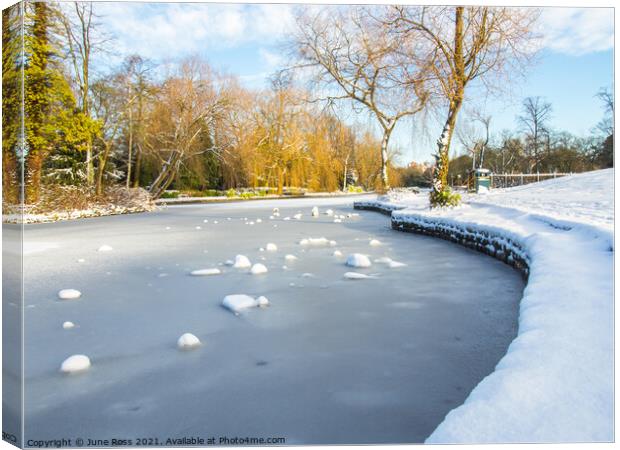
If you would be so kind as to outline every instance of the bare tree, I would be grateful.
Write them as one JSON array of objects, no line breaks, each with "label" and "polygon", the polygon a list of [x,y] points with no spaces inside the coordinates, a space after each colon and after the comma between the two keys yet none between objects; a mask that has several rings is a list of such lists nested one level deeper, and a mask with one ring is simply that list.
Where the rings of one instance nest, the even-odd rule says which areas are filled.
[{"label": "bare tree", "polygon": [[150,128],[148,132],[147,146],[151,152],[162,164],[159,173],[149,187],[149,191],[154,198],[158,198],[174,180],[183,164],[193,157],[208,152],[217,152],[221,144],[216,144],[215,129],[215,122],[224,115],[229,102],[227,97],[218,92],[213,75],[207,65],[194,58],[182,63],[177,73],[166,79],[161,88],[155,105],[151,113]]},{"label": "bare tree", "polygon": [[550,134],[548,124],[551,117],[552,105],[540,97],[528,97],[524,99],[522,107],[522,114],[518,118],[519,122],[526,134],[526,146],[530,160],[530,171],[534,170],[539,171],[539,165],[544,155],[542,151],[542,147],[545,141],[549,144]]},{"label": "bare tree", "polygon": [[410,43],[407,49],[406,57],[430,68],[434,76],[436,97],[447,106],[447,114],[441,136],[437,143],[436,165],[431,197],[431,204],[443,204],[449,195],[447,181],[450,145],[458,114],[466,98],[466,89],[472,81],[479,80],[485,87],[509,73],[520,72],[533,55],[532,41],[534,37],[533,24],[539,14],[538,10],[522,8],[517,9],[494,7],[452,7],[434,6],[430,7],[393,6],[391,18],[387,23],[397,33],[406,36]]},{"label": "bare tree", "polygon": [[613,134],[614,124],[614,96],[613,91],[606,87],[600,89],[596,95],[597,98],[602,102],[604,110],[605,116],[597,125],[596,128],[606,136],[609,136]]},{"label": "bare tree", "polygon": [[[374,117],[382,132],[381,149],[381,182],[384,189],[389,187],[387,166],[389,161],[388,144],[394,129],[399,120],[416,114],[424,108],[428,95],[425,89],[423,77],[409,65],[405,68],[396,57],[400,44],[400,37],[389,33],[381,21],[376,19],[367,8],[351,6],[345,10],[338,8],[326,8],[316,14],[306,10],[297,16],[298,32],[295,42],[298,56],[301,62],[299,67],[314,69],[316,74],[314,81],[324,88],[324,94],[321,98],[330,102],[347,99],[366,110]],[[407,70],[410,84],[405,89],[400,81]]]},{"label": "bare tree", "polygon": [[[61,20],[66,40],[68,57],[71,63],[75,82],[77,86],[78,96],[80,108],[84,114],[90,117],[91,111],[90,96],[91,92],[90,87],[92,57],[94,52],[101,50],[109,39],[101,34],[98,18],[93,9],[93,2],[89,1],[75,2],[63,9]],[[92,142],[87,144],[86,157],[87,184],[94,184],[94,172]]]},{"label": "bare tree", "polygon": [[137,97],[135,94],[128,96],[124,90],[124,78],[123,74],[118,74],[110,80],[103,79],[95,81],[91,86],[92,98],[92,108],[95,118],[99,120],[102,126],[101,131],[97,138],[94,148],[98,150],[92,156],[98,161],[95,180],[95,194],[100,195],[103,191],[104,176],[110,155],[118,137],[126,117]]}]

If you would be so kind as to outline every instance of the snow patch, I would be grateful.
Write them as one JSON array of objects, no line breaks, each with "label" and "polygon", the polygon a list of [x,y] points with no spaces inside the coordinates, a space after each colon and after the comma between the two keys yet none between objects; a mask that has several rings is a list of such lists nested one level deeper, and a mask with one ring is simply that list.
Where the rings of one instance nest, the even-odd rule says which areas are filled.
[{"label": "snow patch", "polygon": [[248,295],[242,294],[231,294],[233,295],[228,295],[223,299],[222,304],[224,307],[235,313],[238,313],[245,309],[256,307],[258,306],[258,301],[254,298]]},{"label": "snow patch", "polygon": [[256,275],[263,274],[268,272],[268,270],[266,266],[260,263],[257,263],[252,266],[250,271],[252,275]]},{"label": "snow patch", "polygon": [[60,371],[69,374],[81,372],[88,370],[91,366],[91,362],[89,358],[85,355],[80,354],[76,354],[69,357],[61,364]]},{"label": "snow patch", "polygon": [[69,321],[64,321],[62,325],[63,329],[70,329],[75,327],[75,324],[73,322]]},{"label": "snow patch", "polygon": [[276,244],[272,243],[268,243],[266,246],[266,250],[272,252],[273,252],[277,251],[278,248]]},{"label": "snow patch", "polygon": [[346,265],[352,267],[360,268],[364,268],[371,267],[372,264],[370,260],[366,255],[358,253],[348,255],[346,262]]},{"label": "snow patch", "polygon": [[113,249],[110,245],[104,244],[105,245],[101,245],[97,250],[99,252],[108,252],[113,251]]},{"label": "snow patch", "polygon": [[190,273],[191,276],[208,276],[221,274],[221,273],[220,269],[214,268],[206,268],[208,269],[203,269],[195,270]]},{"label": "snow patch", "polygon": [[233,267],[238,269],[243,268],[249,268],[251,267],[251,263],[249,259],[244,255],[238,254],[240,255],[236,255],[234,262]]},{"label": "snow patch", "polygon": [[75,289],[63,289],[58,292],[58,298],[64,300],[68,300],[77,299],[81,297],[81,292]]},{"label": "snow patch", "polygon": [[354,280],[369,279],[374,277],[368,275],[356,272],[347,272],[343,275],[345,279]]},{"label": "snow patch", "polygon": [[177,341],[177,347],[181,350],[187,350],[196,348],[201,345],[201,341],[194,335],[190,333],[184,333]]}]

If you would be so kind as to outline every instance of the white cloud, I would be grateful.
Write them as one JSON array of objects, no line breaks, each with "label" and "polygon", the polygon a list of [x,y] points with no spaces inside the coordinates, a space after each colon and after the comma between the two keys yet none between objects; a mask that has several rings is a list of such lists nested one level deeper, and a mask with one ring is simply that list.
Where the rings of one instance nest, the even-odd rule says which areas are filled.
[{"label": "white cloud", "polygon": [[543,35],[542,46],[557,52],[572,55],[579,55],[612,49],[614,44],[614,20],[612,8],[573,8],[551,7],[543,9],[540,22],[540,31]]},{"label": "white cloud", "polygon": [[292,6],[283,4],[261,5],[178,3],[136,3],[109,2],[96,4],[96,11],[103,16],[101,20],[107,29],[116,37],[115,50],[120,54],[137,53],[150,58],[160,60],[194,53],[214,48],[222,49],[252,42],[259,44],[273,42],[282,37],[293,23]]}]

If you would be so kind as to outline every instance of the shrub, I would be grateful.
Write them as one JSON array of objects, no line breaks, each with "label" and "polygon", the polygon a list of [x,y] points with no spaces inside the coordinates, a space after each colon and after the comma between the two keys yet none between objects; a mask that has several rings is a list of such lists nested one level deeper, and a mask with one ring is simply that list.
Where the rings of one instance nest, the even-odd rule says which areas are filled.
[{"label": "shrub", "polygon": [[432,190],[430,194],[430,199],[431,207],[453,207],[458,206],[461,200],[461,196],[457,193],[453,193],[450,189],[447,188],[443,190],[438,192]]},{"label": "shrub", "polygon": [[177,191],[165,191],[161,194],[160,198],[167,199],[175,199],[179,197],[179,192]]}]

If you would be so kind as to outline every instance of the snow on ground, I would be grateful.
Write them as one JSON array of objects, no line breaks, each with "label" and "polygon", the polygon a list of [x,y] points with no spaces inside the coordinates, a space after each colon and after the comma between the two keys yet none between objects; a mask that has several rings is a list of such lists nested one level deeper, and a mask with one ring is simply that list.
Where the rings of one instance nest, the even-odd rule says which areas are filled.
[{"label": "snow on ground", "polygon": [[520,307],[519,332],[493,373],[477,385],[463,405],[451,411],[426,441],[430,443],[536,442],[573,442],[612,441],[614,437],[613,330],[613,168],[571,176],[504,190],[494,190],[484,195],[465,195],[463,205],[452,209],[429,210],[427,194],[385,196],[372,203],[392,211],[392,220],[433,229],[460,230],[475,237],[485,234],[512,240],[524,249],[529,265],[529,278]]}]

